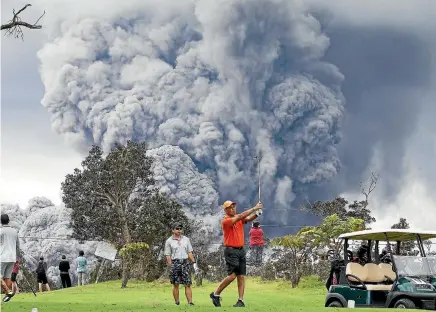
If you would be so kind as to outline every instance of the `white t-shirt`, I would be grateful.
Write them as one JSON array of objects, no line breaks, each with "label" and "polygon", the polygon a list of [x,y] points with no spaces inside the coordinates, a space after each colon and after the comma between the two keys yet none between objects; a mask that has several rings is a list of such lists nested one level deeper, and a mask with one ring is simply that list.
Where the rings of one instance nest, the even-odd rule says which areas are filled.
[{"label": "white t-shirt", "polygon": [[8,225],[2,225],[0,228],[0,262],[16,262],[17,258],[17,249],[19,245],[19,241],[18,234],[17,230],[13,228]]}]

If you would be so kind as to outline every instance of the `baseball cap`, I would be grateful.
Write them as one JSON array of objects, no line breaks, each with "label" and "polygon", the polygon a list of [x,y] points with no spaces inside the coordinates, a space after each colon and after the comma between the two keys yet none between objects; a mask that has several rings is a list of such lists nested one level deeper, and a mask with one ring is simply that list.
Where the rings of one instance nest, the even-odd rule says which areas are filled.
[{"label": "baseball cap", "polygon": [[223,206],[224,210],[225,209],[231,206],[232,205],[236,205],[236,202],[235,202],[228,200],[224,202],[222,206]]},{"label": "baseball cap", "polygon": [[6,214],[1,214],[1,224],[8,224],[9,222],[9,216]]},{"label": "baseball cap", "polygon": [[172,229],[181,228],[183,228],[183,225],[179,222],[174,222],[172,226]]}]

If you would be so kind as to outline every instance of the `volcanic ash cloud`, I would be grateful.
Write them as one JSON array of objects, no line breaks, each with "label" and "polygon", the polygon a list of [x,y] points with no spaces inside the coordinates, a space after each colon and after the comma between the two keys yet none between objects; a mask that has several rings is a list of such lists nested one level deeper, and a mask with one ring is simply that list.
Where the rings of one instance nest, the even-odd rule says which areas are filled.
[{"label": "volcanic ash cloud", "polygon": [[214,181],[221,196],[247,204],[254,204],[257,187],[257,164],[253,156],[260,153],[262,160],[263,200],[288,207],[304,185],[329,179],[336,175],[340,166],[336,146],[340,139],[339,130],[345,103],[340,88],[343,77],[336,67],[321,60],[329,44],[329,39],[323,34],[319,23],[299,1],[286,0],[244,1],[200,1],[137,1],[109,2],[98,12],[90,2],[64,2],[70,10],[48,20],[46,30],[51,38],[38,53],[45,92],[42,102],[51,115],[52,127],[78,148],[86,148],[93,144],[100,144],[107,152],[115,142],[125,143],[128,139],[145,140],[153,149],[165,145],[176,145],[189,155],[199,169]]}]

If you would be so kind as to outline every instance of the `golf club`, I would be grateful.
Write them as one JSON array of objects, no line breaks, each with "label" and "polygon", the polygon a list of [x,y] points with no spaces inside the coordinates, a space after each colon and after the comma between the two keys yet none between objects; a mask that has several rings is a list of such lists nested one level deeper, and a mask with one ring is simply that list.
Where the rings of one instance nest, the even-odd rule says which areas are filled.
[{"label": "golf club", "polygon": [[[256,156],[254,158],[258,160],[258,194],[259,202],[261,202],[261,184],[260,167],[260,157]],[[258,210],[257,212],[256,210],[256,215],[258,216],[262,215],[262,210]]]},{"label": "golf club", "polygon": [[37,297],[36,293],[26,277],[24,273],[23,267],[20,264],[20,268],[22,272],[22,276],[23,278],[26,282],[36,298],[36,295]]}]

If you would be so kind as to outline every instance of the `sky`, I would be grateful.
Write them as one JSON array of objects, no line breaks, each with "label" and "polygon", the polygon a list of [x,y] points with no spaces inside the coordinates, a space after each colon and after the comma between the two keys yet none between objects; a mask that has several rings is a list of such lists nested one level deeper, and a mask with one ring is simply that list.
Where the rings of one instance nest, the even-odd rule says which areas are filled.
[{"label": "sky", "polygon": [[[311,200],[339,195],[352,199],[361,199],[359,184],[373,170],[380,173],[380,181],[369,202],[377,219],[377,227],[388,227],[403,215],[416,227],[432,230],[436,213],[434,188],[436,179],[436,135],[433,117],[436,113],[436,40],[432,31],[436,26],[436,2],[430,1],[380,1],[331,1],[309,0],[309,4],[313,14],[320,23],[322,34],[318,33],[317,24],[308,19],[302,22],[298,17],[288,25],[284,17],[277,17],[277,32],[269,35],[279,40],[294,40],[300,45],[291,47],[288,62],[297,66],[305,57],[297,54],[306,47],[309,58],[317,60],[311,68],[306,63],[300,69],[310,71],[322,84],[312,84],[312,89],[325,93],[323,99],[328,98],[330,107],[334,107],[336,99],[343,95],[344,102],[337,101],[338,115],[333,115],[331,110],[323,115],[330,120],[328,131],[332,133],[331,140],[340,135],[341,141],[333,151],[329,148],[331,141],[318,142],[314,136],[310,139],[316,147],[308,152],[324,151],[328,169],[318,161],[316,176],[322,175],[323,184],[319,188],[300,182],[309,177],[310,170],[296,160],[288,165],[293,169],[279,179],[266,175],[265,180],[280,186],[267,189],[267,197],[279,201],[283,194],[298,192],[308,185]],[[43,20],[44,31],[24,30],[25,40],[3,37],[1,49],[1,150],[0,203],[18,203],[23,208],[33,196],[46,196],[56,204],[60,203],[60,185],[65,175],[80,164],[84,153],[78,148],[90,143],[89,132],[95,138],[100,130],[77,123],[83,137],[75,136],[72,140],[70,119],[60,118],[55,112],[67,108],[58,100],[63,91],[74,99],[74,92],[62,86],[63,81],[54,74],[64,69],[63,64],[70,62],[86,70],[90,68],[80,62],[77,55],[87,52],[86,57],[92,58],[91,50],[71,50],[82,43],[74,40],[90,36],[100,44],[99,37],[85,20],[94,5],[88,1],[61,1],[39,0],[22,17],[34,21],[46,7],[47,13]],[[219,42],[225,46],[228,38],[221,25],[226,23],[225,15],[215,18],[207,7],[199,5],[196,15],[203,24],[205,40],[203,47],[197,51],[199,60],[218,69],[230,82],[236,73],[224,65],[229,58],[222,57],[230,52],[212,44]],[[266,158],[264,166],[286,171],[277,141],[269,145],[258,138],[263,134],[256,133],[252,138],[259,143],[253,149],[267,145],[269,150],[277,149],[277,153]],[[98,24],[107,16],[115,20],[118,8],[110,0],[100,13],[92,13],[100,33],[107,31],[106,39],[116,35],[107,30],[107,24]],[[197,136],[187,143],[186,152],[201,166],[208,164],[219,171],[228,168],[229,161],[209,164],[192,145],[202,138]],[[249,39],[245,49],[232,53],[241,53],[239,60],[261,59],[266,53],[273,58],[274,50],[265,50],[262,55],[247,54],[250,49],[275,44],[267,40],[250,44]],[[158,20],[152,29],[155,37],[173,31],[175,37],[194,40],[196,32],[179,34],[171,28],[159,28]],[[111,130],[105,132],[105,140],[92,139],[102,144],[111,143],[114,136],[129,137],[130,131],[118,133],[114,125],[98,124]],[[2,23],[11,16],[12,0],[2,1]],[[173,14],[179,10],[189,17],[189,7],[170,5],[171,1],[165,1]],[[244,64],[241,73],[250,73],[261,80],[265,77]],[[127,0],[119,10],[129,12],[136,2]],[[266,58],[260,69],[261,74],[270,71]],[[291,28],[289,38],[278,31],[285,26]],[[223,193],[232,194],[232,185],[226,186],[221,182]],[[204,121],[201,125],[210,136],[215,125],[204,126]],[[236,189],[239,193],[256,191],[254,187]],[[92,115],[84,113],[75,117],[82,122]],[[183,60],[191,67],[193,61],[187,52]],[[155,39],[162,47],[170,45],[169,41]],[[97,81],[85,81],[84,86],[95,86]],[[79,97],[91,98],[83,88]],[[341,161],[341,170],[335,170],[336,159]],[[155,14],[163,19],[168,16],[157,10]],[[134,83],[134,79],[124,75],[126,83]],[[173,142],[166,131],[161,138]],[[234,179],[242,185],[247,182],[246,178]],[[301,79],[293,77],[293,84],[302,83]],[[250,7],[250,1],[241,1],[245,7]],[[341,129],[337,130],[335,124],[341,121]],[[132,39],[129,47],[139,44]],[[326,138],[320,127],[319,137]],[[292,32],[295,27],[304,35]],[[306,150],[301,150],[300,158],[304,157]],[[230,87],[240,86],[236,80]],[[268,129],[270,135],[274,136],[274,129]],[[238,168],[245,174],[251,170]],[[147,76],[141,83],[155,76]],[[283,5],[277,0],[273,5]],[[49,90],[45,90],[42,79]],[[164,71],[165,67],[155,67]],[[221,55],[212,51],[221,51]]]},{"label": "sky", "polygon": [[[61,204],[60,191],[60,185],[65,175],[80,164],[81,159],[77,152],[64,143],[62,139],[50,129],[50,117],[40,103],[44,90],[39,74],[36,53],[40,47],[43,39],[42,32],[25,30],[25,41],[11,37],[2,37],[1,44],[1,160],[0,183],[0,203],[18,204],[23,208],[27,206],[28,200],[36,196],[45,196],[49,198],[56,204]],[[1,13],[2,24],[10,19],[12,10],[11,1],[3,1]],[[24,12],[23,17],[33,20],[40,11],[31,7]]]}]

